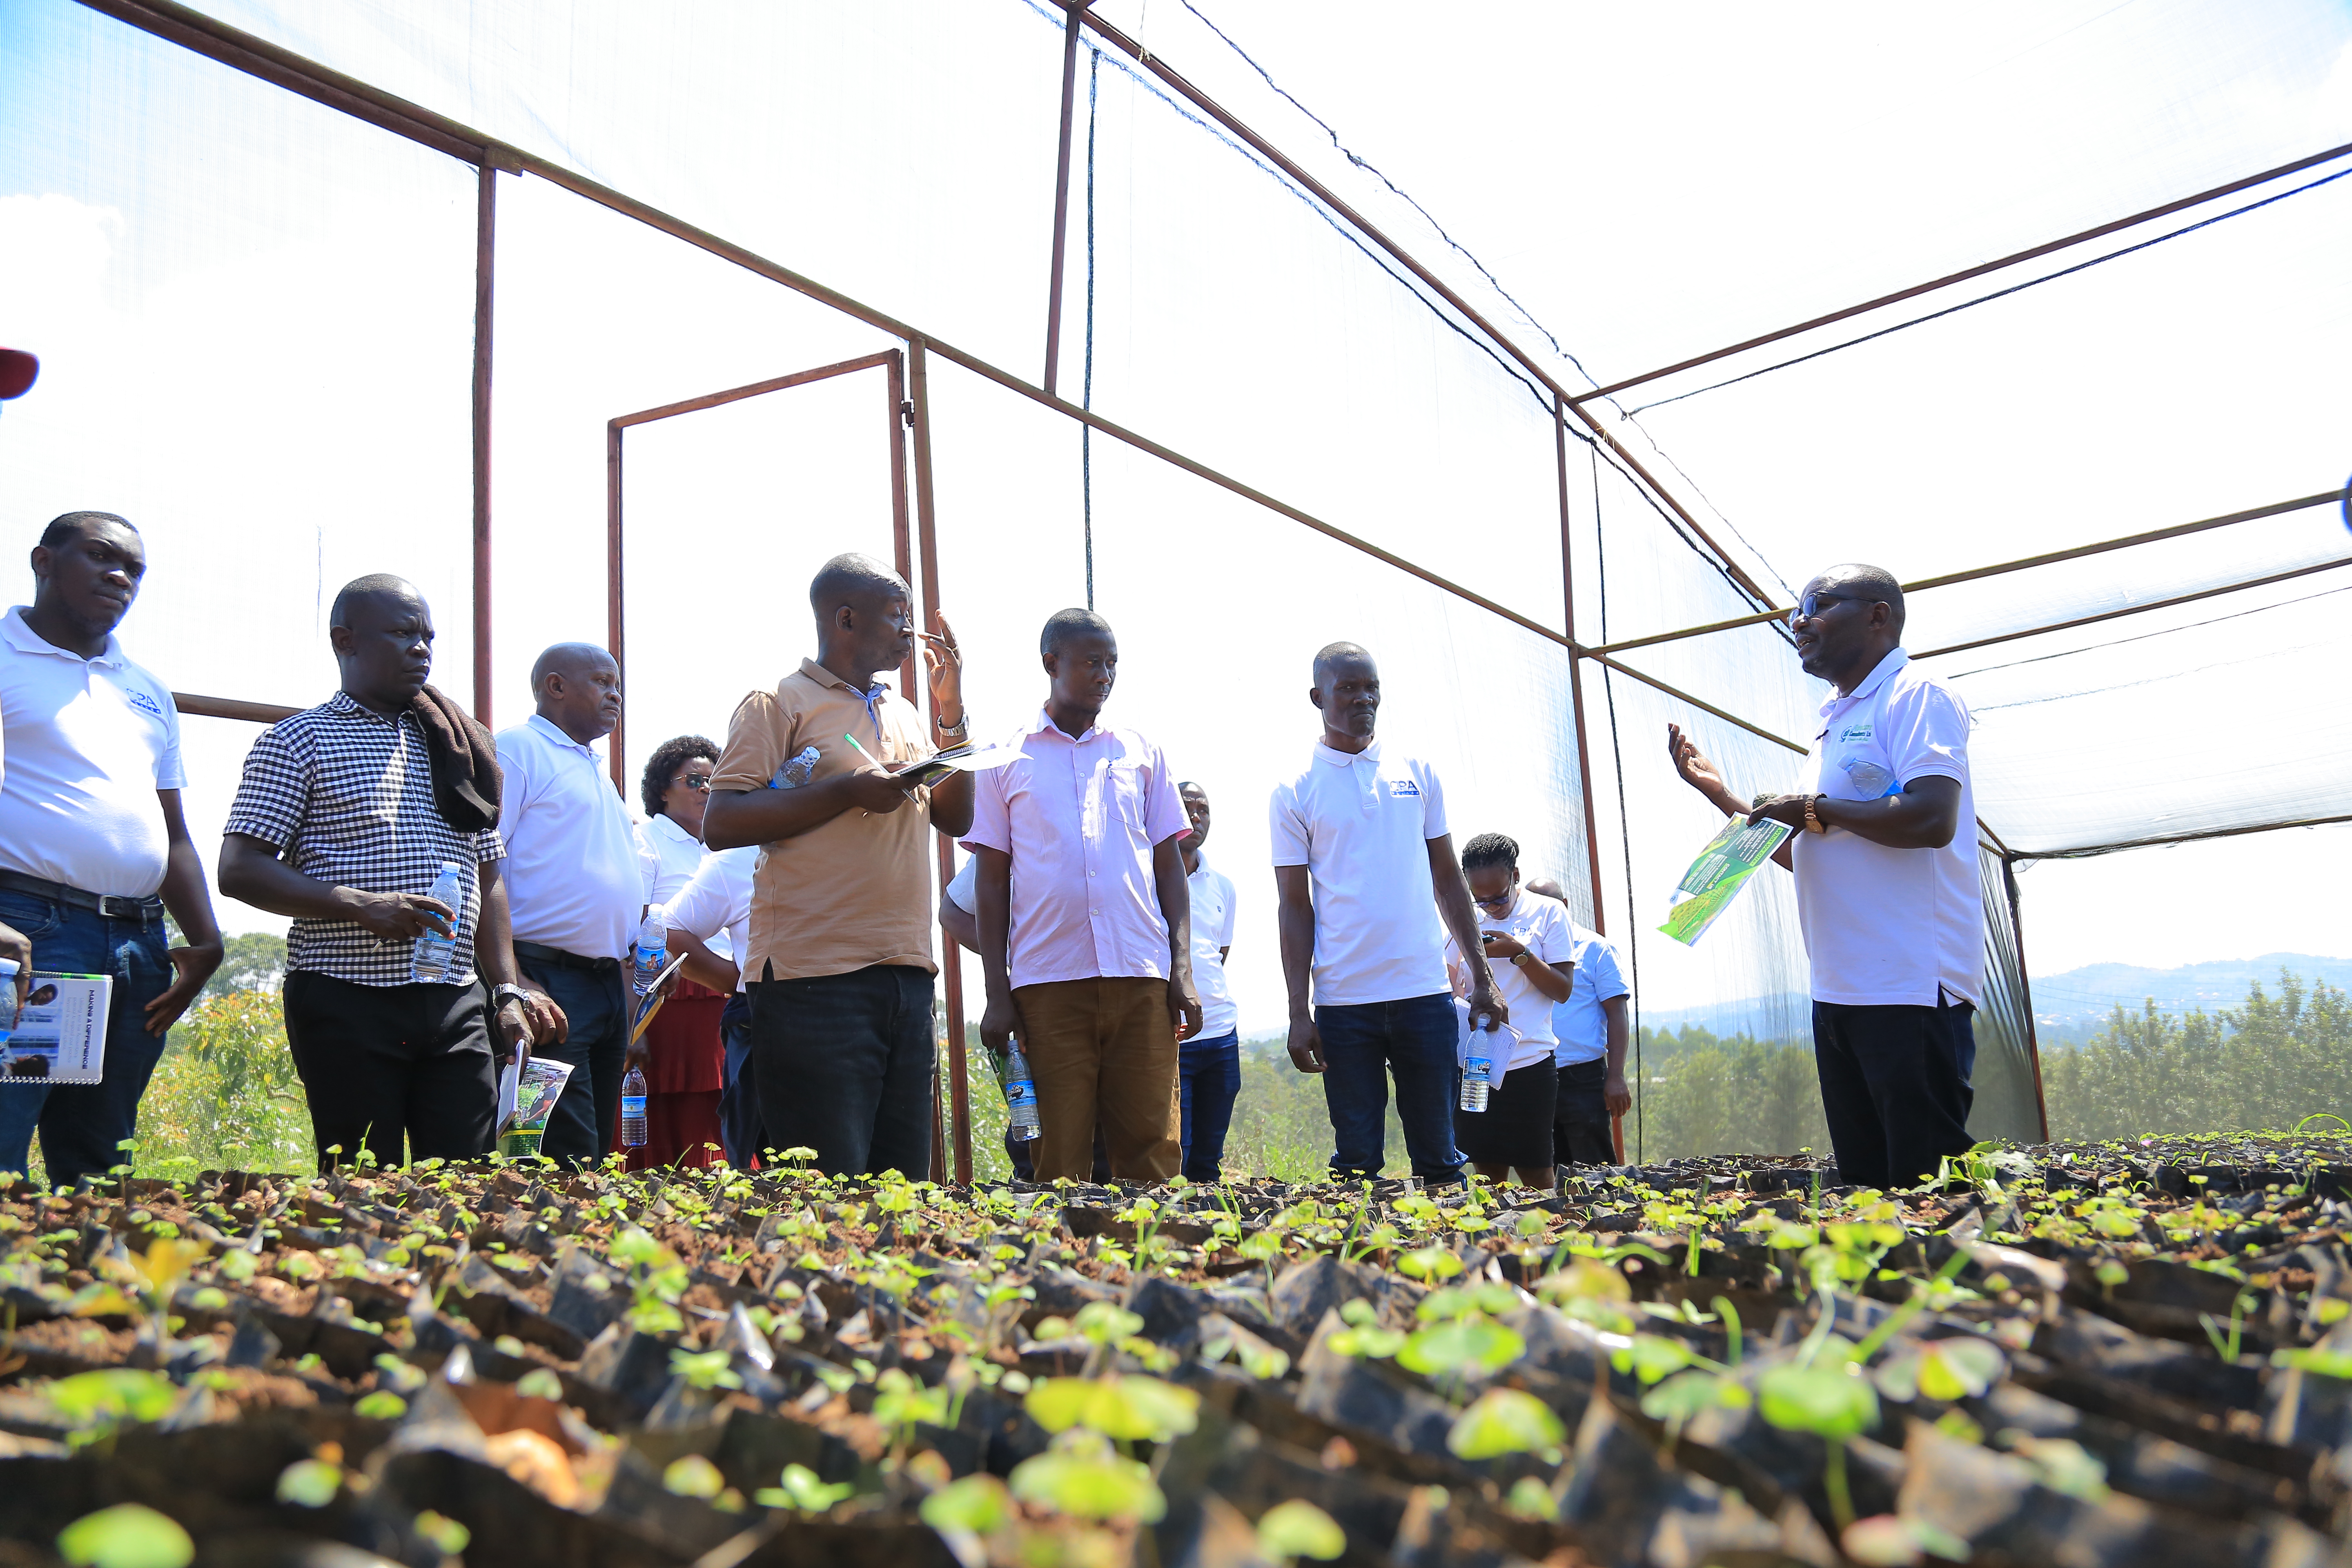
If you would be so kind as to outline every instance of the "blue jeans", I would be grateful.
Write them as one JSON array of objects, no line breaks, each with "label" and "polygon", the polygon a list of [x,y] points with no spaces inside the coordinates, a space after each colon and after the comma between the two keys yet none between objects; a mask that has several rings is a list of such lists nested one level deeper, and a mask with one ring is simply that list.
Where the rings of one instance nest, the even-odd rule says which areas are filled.
[{"label": "blue jeans", "polygon": [[85,1174],[101,1173],[130,1157],[117,1146],[135,1133],[138,1105],[166,1042],[145,1029],[145,1005],[169,987],[173,975],[163,923],[112,919],[35,895],[0,890],[0,922],[13,927],[30,942],[36,971],[112,978],[101,1083],[82,1085],[0,1086],[0,1172],[26,1173],[33,1131],[39,1131],[48,1181],[55,1185],[70,1184]]},{"label": "blue jeans", "polygon": [[1462,1156],[1454,1143],[1453,1109],[1458,1093],[1457,1023],[1450,996],[1442,993],[1383,1003],[1317,1006],[1315,1016],[1326,1064],[1324,1088],[1336,1145],[1330,1166],[1343,1179],[1377,1178],[1382,1166],[1389,1074],[1395,1078],[1398,1110],[1412,1173],[1431,1185],[1461,1182]]},{"label": "blue jeans", "polygon": [[549,963],[518,953],[517,963],[525,977],[543,988],[565,1013],[568,1027],[565,1042],[533,1048],[533,1056],[568,1063],[574,1068],[541,1136],[541,1152],[564,1164],[577,1166],[596,1163],[612,1149],[615,1135],[627,1037],[635,1014],[630,991],[619,967],[593,970]]},{"label": "blue jeans", "polygon": [[1219,1182],[1223,1146],[1240,1083],[1237,1034],[1231,1030],[1216,1037],[1183,1042],[1178,1050],[1182,1154],[1181,1173],[1191,1182]]}]

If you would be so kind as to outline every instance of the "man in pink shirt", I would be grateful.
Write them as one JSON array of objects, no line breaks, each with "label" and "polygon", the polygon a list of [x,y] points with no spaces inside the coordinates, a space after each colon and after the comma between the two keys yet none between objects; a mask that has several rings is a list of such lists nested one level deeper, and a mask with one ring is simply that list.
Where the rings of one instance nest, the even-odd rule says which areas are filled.
[{"label": "man in pink shirt", "polygon": [[974,820],[964,843],[978,859],[975,910],[987,995],[981,1037],[992,1052],[1017,1035],[1033,1071],[1043,1128],[1034,1156],[1037,1182],[1087,1176],[1098,1120],[1114,1176],[1165,1182],[1180,1173],[1179,1041],[1199,1030],[1202,1016],[1191,970],[1189,887],[1179,845],[1190,824],[1161,752],[1138,733],[1098,721],[1115,680],[1118,651],[1109,625],[1090,611],[1068,609],[1049,617],[1040,640],[1050,695],[1035,724],[1020,742],[1025,759],[975,775]]}]

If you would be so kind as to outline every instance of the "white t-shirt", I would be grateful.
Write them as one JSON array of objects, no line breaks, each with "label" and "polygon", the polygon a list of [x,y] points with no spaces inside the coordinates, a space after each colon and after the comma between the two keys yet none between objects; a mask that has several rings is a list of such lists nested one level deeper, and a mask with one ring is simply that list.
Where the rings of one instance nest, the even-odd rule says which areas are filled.
[{"label": "white t-shirt", "polygon": [[1275,867],[1305,866],[1312,881],[1315,923],[1313,988],[1316,1004],[1345,1006],[1446,994],[1443,927],[1435,903],[1426,843],[1447,834],[1441,784],[1433,768],[1419,760],[1384,752],[1379,742],[1352,756],[1318,742],[1305,771],[1276,787],[1270,804],[1272,857]]},{"label": "white t-shirt", "polygon": [[0,867],[95,894],[142,898],[158,893],[167,868],[168,843],[157,791],[184,789],[179,717],[168,687],[126,658],[111,635],[98,658],[88,659],[40,638],[24,621],[25,606],[16,606],[0,618]]},{"label": "white t-shirt", "polygon": [[1950,844],[1940,849],[1887,848],[1835,827],[1822,835],[1799,831],[1792,849],[1799,913],[1811,966],[1811,997],[1831,1004],[1937,1005],[1940,998],[1980,1002],[1984,960],[1983,914],[1976,851],[1977,823],[1967,750],[1971,721],[1966,703],[1952,689],[1918,669],[1900,647],[1890,652],[1849,697],[1831,696],[1821,707],[1823,722],[1805,764],[1802,790],[1852,802],[1881,798],[1924,776],[1951,777],[1960,784],[1958,829]]},{"label": "white t-shirt", "polygon": [[663,813],[635,826],[633,832],[641,870],[643,900],[649,904],[667,903],[698,870],[707,853],[703,844],[670,816]]},{"label": "white t-shirt", "polygon": [[1230,946],[1234,937],[1235,895],[1232,881],[1210,865],[1202,855],[1199,858],[1199,869],[1189,875],[1192,971],[1196,990],[1203,1007],[1203,1023],[1197,1039],[1215,1039],[1236,1030],[1238,1015],[1224,972],[1223,950]]},{"label": "white t-shirt", "polygon": [[723,931],[730,956],[739,968],[738,992],[745,989],[746,979],[741,972],[749,948],[749,918],[754,871],[760,847],[755,845],[709,853],[677,893],[661,910],[667,927],[684,931],[708,945]]},{"label": "white t-shirt", "polygon": [[627,952],[646,901],[643,873],[628,813],[593,747],[576,742],[551,721],[536,714],[524,723],[499,732],[495,739],[504,780],[499,828],[508,849],[506,875],[513,939],[541,943],[581,957],[619,959]]},{"label": "white t-shirt", "polygon": [[[1500,931],[1518,941],[1530,953],[1565,972],[1572,964],[1576,944],[1570,921],[1563,904],[1521,888],[1511,909],[1500,917],[1481,907],[1476,911],[1480,931]],[[1496,995],[1508,1012],[1509,1031],[1517,1042],[1503,1068],[1505,1071],[1553,1058],[1555,1044],[1551,1000],[1538,992],[1521,967],[1506,959],[1491,960]],[[1448,935],[1444,951],[1449,966],[1461,963],[1458,946]]]},{"label": "white t-shirt", "polygon": [[967,914],[976,915],[977,856],[967,857],[945,889],[945,897]]}]

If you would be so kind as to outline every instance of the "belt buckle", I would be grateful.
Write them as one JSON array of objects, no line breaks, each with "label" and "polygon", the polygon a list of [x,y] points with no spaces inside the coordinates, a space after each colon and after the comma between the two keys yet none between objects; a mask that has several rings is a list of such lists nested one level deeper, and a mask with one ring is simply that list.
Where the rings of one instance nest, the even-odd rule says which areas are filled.
[{"label": "belt buckle", "polygon": [[99,900],[100,914],[102,918],[145,922],[146,915],[143,900],[121,895],[101,895]]}]

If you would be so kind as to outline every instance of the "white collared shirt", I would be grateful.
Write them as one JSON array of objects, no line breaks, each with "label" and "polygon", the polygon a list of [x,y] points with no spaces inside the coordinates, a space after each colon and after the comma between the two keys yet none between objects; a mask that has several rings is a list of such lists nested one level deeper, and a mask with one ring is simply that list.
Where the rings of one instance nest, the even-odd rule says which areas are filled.
[{"label": "white collared shirt", "polygon": [[703,843],[665,813],[635,826],[634,835],[642,869],[644,901],[649,904],[667,903],[697,872],[707,853]]},{"label": "white collared shirt", "polygon": [[170,690],[161,680],[123,656],[118,638],[110,635],[101,652],[90,660],[47,642],[26,624],[21,605],[0,617],[0,867],[96,894],[144,898],[158,893],[167,868],[168,843],[157,792],[184,787],[178,715]]},{"label": "white collared shirt", "polygon": [[1349,1005],[1444,994],[1449,990],[1443,954],[1445,936],[1434,899],[1427,842],[1448,834],[1440,782],[1429,764],[1373,744],[1353,755],[1317,742],[1306,770],[1275,788],[1269,805],[1274,866],[1306,866],[1312,880],[1315,924],[1314,998],[1318,1005]]},{"label": "white collared shirt", "polygon": [[1235,1031],[1238,1014],[1224,971],[1223,950],[1231,946],[1234,938],[1235,896],[1233,882],[1211,866],[1202,854],[1197,856],[1199,868],[1189,874],[1192,967],[1196,990],[1202,1005],[1203,1022],[1197,1039],[1209,1041]]},{"label": "white collared shirt", "polygon": [[1811,967],[1811,996],[1829,1004],[1937,1005],[1941,999],[1981,1001],[1984,958],[1983,912],[1976,848],[1978,830],[1967,749],[1971,721],[1966,702],[1946,684],[1918,669],[1900,647],[1890,651],[1849,696],[1832,694],[1822,705],[1822,724],[1805,763],[1803,790],[1853,802],[1881,798],[1924,776],[1951,777],[1961,784],[1955,837],[1944,848],[1892,849],[1835,827],[1822,835],[1799,831],[1792,850],[1799,912]]},{"label": "white collared shirt", "polygon": [[755,867],[761,849],[756,844],[708,854],[687,882],[661,908],[667,928],[684,931],[708,945],[723,931],[732,960],[740,969],[736,991],[742,992],[748,981],[743,970],[749,952],[750,908]]},{"label": "white collared shirt", "polygon": [[499,732],[496,740],[504,782],[499,826],[509,853],[505,875],[514,940],[538,942],[581,957],[619,959],[626,953],[646,901],[643,873],[627,810],[608,777],[596,748],[574,742],[551,721],[535,714],[526,722]]}]

